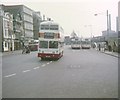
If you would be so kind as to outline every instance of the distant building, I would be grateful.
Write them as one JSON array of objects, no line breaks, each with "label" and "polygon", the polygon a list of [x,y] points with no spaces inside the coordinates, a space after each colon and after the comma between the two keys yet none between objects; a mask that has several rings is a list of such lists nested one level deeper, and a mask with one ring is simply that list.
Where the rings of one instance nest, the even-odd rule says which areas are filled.
[{"label": "distant building", "polygon": [[64,43],[67,45],[69,45],[71,42],[70,36],[65,36],[64,39]]},{"label": "distant building", "polygon": [[42,17],[40,13],[41,12],[36,12],[27,7],[23,5],[0,5],[0,52],[3,51],[18,50],[22,49],[24,45],[28,45],[28,43],[32,41],[34,39],[38,39],[38,36],[40,24],[43,21],[45,21],[45,14],[42,19]]},{"label": "distant building", "polygon": [[[16,42],[19,42],[19,43],[16,43],[16,46],[19,44],[20,44],[20,43],[20,41],[24,43],[26,43],[30,41],[32,38],[33,40],[33,10],[32,10],[29,8],[23,5],[15,5],[11,6],[5,6],[5,11],[7,11],[13,14],[14,20],[14,31],[16,35]],[[17,48],[18,50],[19,46],[18,48],[16,47]]]},{"label": "distant building", "polygon": [[117,37],[118,35],[114,30],[110,30],[107,36],[107,32],[106,30],[104,31],[102,31],[102,36],[107,37],[108,36],[109,37]]},{"label": "distant building", "polygon": [[111,37],[118,37],[118,33],[113,30],[111,30],[111,14],[109,14],[109,20],[108,31],[104,30],[106,31],[102,31],[102,37],[104,37],[106,41]]},{"label": "distant building", "polygon": [[4,11],[5,7],[4,5],[0,5],[1,9],[1,16],[0,14],[1,18],[0,16],[1,21],[1,25],[0,26],[2,26],[0,31],[2,32],[0,32],[2,36],[1,35],[2,39],[0,40],[2,40],[1,44],[2,42],[2,51],[13,51],[14,49],[14,44],[15,36],[13,30],[13,15],[11,13],[7,12]]},{"label": "distant building", "polygon": [[21,10],[16,9],[12,9],[11,7],[11,10],[9,6],[5,6],[5,12],[11,12],[9,13],[13,14],[13,31],[15,35],[14,46],[14,50],[18,50],[21,49],[21,37],[23,34],[23,28],[22,24],[23,20],[22,22],[22,17],[20,11]]},{"label": "distant building", "polygon": [[77,34],[73,31],[71,34],[71,38],[79,37],[77,35]]},{"label": "distant building", "polygon": [[95,36],[97,37],[93,37],[92,40],[92,41],[97,43],[98,42],[105,42],[105,37],[103,36]]},{"label": "distant building", "polygon": [[38,36],[40,24],[42,22],[42,18],[40,12],[37,12],[33,11],[33,33],[34,33],[33,37],[36,41],[38,38]]}]

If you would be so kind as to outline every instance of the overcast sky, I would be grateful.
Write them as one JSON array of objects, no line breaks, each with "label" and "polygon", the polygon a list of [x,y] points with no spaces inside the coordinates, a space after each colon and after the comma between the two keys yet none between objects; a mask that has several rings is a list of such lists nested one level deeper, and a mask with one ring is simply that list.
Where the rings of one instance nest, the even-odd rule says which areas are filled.
[{"label": "overcast sky", "polygon": [[[91,31],[93,36],[98,36],[102,34],[101,31],[106,30],[106,25],[107,27],[106,21],[107,23],[106,16],[106,11],[108,10],[111,15],[111,19],[112,29],[116,31],[116,16],[118,16],[118,1],[120,0],[0,0],[0,4],[10,5],[19,4],[23,4],[32,9],[36,11],[40,11],[42,16],[44,13],[46,16],[51,18],[56,22],[58,22],[63,28],[66,36],[71,34],[73,30],[80,36],[86,37],[90,37]],[[94,16],[95,13],[99,13],[99,15],[98,16]],[[90,25],[92,26],[89,26]]]}]

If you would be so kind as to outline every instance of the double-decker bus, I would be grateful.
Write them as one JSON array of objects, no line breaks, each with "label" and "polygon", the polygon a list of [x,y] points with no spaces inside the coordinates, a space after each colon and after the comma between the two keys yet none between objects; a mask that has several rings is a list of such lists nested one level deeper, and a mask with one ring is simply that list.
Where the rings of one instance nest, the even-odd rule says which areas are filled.
[{"label": "double-decker bus", "polygon": [[81,45],[82,49],[90,49],[91,47],[91,41],[88,39],[84,39],[81,41]]},{"label": "double-decker bus", "polygon": [[63,56],[63,50],[64,40],[63,33],[64,33],[63,29],[59,24],[52,21],[45,21],[40,24],[39,40],[38,56],[39,58],[40,56],[41,60],[47,58],[52,58],[57,59]]},{"label": "double-decker bus", "polygon": [[80,42],[79,38],[74,38],[72,39],[71,40],[71,48],[74,49],[80,49],[81,47],[81,40]]}]

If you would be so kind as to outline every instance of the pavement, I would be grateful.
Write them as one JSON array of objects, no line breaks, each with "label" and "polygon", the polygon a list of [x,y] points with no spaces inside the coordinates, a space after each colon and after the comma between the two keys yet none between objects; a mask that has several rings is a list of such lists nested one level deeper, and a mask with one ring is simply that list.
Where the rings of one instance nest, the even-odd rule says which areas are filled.
[{"label": "pavement", "polygon": [[97,49],[99,48],[95,48],[95,50],[99,51],[99,52],[104,53],[108,55],[114,56],[115,57],[120,58],[119,53],[111,51],[106,50],[105,51],[102,47],[100,51]]},{"label": "pavement", "polygon": [[14,55],[23,53],[22,52],[22,50],[18,50],[14,51],[4,52],[3,51],[2,56]]},{"label": "pavement", "polygon": [[109,55],[120,58],[119,53],[107,51],[101,51],[101,52],[106,54]]}]

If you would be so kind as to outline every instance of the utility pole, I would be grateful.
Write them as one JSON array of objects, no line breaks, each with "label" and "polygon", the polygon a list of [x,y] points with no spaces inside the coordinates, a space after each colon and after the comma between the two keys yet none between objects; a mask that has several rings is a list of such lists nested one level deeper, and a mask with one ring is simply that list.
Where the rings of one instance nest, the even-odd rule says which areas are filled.
[{"label": "utility pole", "polygon": [[[106,18],[107,24],[106,25],[108,26],[106,27],[106,37],[105,37],[105,41],[108,41],[109,38],[109,13],[108,13],[108,10],[106,11],[106,17],[108,17]],[[96,16],[103,13],[94,14]],[[108,46],[107,47],[108,48]],[[107,42],[108,43],[108,42]],[[108,44],[107,45],[108,45]]]}]

